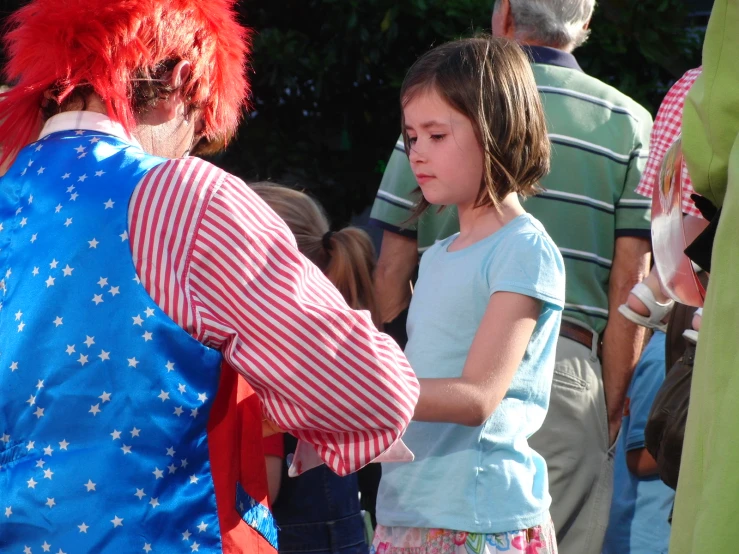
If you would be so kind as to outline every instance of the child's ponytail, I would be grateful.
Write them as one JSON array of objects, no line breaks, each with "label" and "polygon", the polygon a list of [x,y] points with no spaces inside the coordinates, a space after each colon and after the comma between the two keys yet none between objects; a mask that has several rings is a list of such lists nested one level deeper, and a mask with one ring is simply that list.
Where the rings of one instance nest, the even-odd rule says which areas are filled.
[{"label": "child's ponytail", "polygon": [[349,306],[354,309],[368,310],[379,329],[380,319],[374,292],[373,277],[375,265],[375,251],[371,240],[365,232],[358,228],[348,227],[336,232],[329,231],[329,223],[320,206],[306,194],[289,188],[268,183],[253,183],[251,187],[285,222],[295,237],[298,249],[321,270],[341,293]]}]

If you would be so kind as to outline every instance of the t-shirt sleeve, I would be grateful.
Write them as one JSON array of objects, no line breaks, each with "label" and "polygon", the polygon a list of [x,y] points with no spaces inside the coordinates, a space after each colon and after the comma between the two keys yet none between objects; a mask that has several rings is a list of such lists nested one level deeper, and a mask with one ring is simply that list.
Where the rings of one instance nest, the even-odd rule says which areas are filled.
[{"label": "t-shirt sleeve", "polygon": [[369,224],[407,237],[416,238],[417,233],[415,222],[409,222],[415,205],[419,197],[417,192],[418,188],[417,182],[412,172],[408,158],[405,152],[402,136],[396,144],[389,160],[373,205],[370,216]]},{"label": "t-shirt sleeve", "polygon": [[285,458],[284,437],[284,433],[277,433],[263,439],[263,450],[265,456],[271,455],[280,458]]},{"label": "t-shirt sleeve", "polygon": [[629,392],[629,410],[628,425],[621,431],[625,433],[626,443],[626,452],[644,448],[645,442],[644,432],[650,410],[657,393],[664,380],[665,370],[665,335],[659,332],[654,335],[645,349],[635,369]]},{"label": "t-shirt sleeve", "polygon": [[546,234],[533,232],[512,236],[501,243],[498,248],[492,249],[486,265],[488,285],[491,297],[495,292],[512,292],[532,297],[546,303],[559,310],[563,310],[565,291],[565,273],[563,259],[558,249]]},{"label": "t-shirt sleeve", "polygon": [[645,170],[649,154],[649,142],[652,123],[652,119],[645,110],[639,121],[635,122],[635,132],[632,149],[629,158],[623,192],[615,205],[616,237],[627,236],[649,238],[651,222],[651,201],[636,192],[637,187]]}]

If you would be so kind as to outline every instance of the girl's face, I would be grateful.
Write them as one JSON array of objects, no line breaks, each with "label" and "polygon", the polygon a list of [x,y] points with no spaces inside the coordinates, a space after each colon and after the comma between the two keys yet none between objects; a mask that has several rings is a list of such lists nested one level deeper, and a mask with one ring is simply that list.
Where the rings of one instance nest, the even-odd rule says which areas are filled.
[{"label": "girl's face", "polygon": [[429,203],[437,205],[457,205],[464,208],[474,205],[480,191],[483,175],[484,155],[470,120],[443,100],[435,90],[418,92],[404,108],[405,130],[408,136],[410,149],[409,158],[412,170],[415,175],[424,196]]}]

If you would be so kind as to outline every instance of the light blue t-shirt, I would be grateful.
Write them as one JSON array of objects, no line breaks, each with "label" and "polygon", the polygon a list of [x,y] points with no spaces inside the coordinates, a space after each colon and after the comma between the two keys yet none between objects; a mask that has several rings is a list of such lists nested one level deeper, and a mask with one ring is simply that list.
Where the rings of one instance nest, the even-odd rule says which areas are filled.
[{"label": "light blue t-shirt", "polygon": [[614,464],[614,486],[609,523],[603,549],[603,554],[667,554],[669,545],[670,527],[668,519],[674,498],[674,491],[662,482],[657,475],[640,478],[630,472],[625,461],[627,452],[643,448],[645,444],[644,430],[653,401],[665,377],[665,333],[656,331],[644,351],[635,369],[627,395],[620,437],[616,448]]},{"label": "light blue t-shirt", "polygon": [[423,256],[407,320],[408,341],[405,353],[418,378],[452,378],[461,376],[466,357],[492,294],[506,290],[542,300],[542,310],[522,361],[501,404],[482,426],[472,427],[453,424],[412,422],[403,438],[415,455],[415,462],[400,464],[384,464],[377,505],[378,523],[387,526],[438,528],[479,533],[493,533],[524,529],[544,523],[547,518],[550,501],[545,460],[529,447],[527,440],[543,423],[548,407],[556,346],[565,294],[564,264],[559,251],[539,222],[528,214],[523,214],[490,236],[462,250],[451,252],[446,250],[457,234],[433,245]]}]

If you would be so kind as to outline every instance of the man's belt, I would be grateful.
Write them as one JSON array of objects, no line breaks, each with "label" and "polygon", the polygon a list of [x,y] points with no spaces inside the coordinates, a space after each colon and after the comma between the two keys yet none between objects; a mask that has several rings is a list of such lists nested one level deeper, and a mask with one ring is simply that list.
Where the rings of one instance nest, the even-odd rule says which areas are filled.
[{"label": "man's belt", "polygon": [[[561,320],[560,336],[567,338],[584,346],[591,351],[593,346],[594,333],[591,331],[583,327],[566,320]],[[602,358],[602,341],[598,340],[597,349],[597,354],[598,358]]]}]

